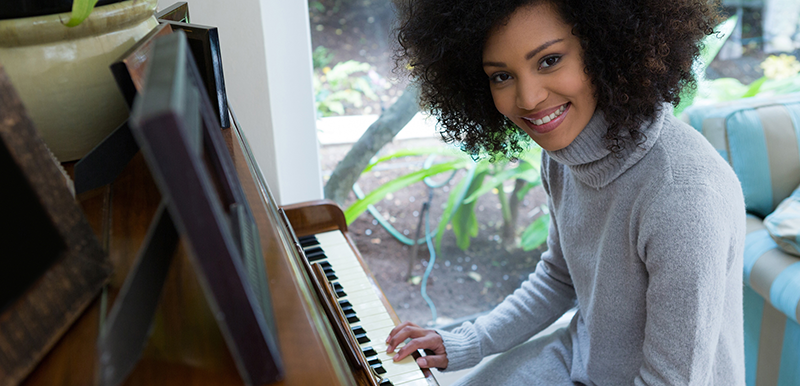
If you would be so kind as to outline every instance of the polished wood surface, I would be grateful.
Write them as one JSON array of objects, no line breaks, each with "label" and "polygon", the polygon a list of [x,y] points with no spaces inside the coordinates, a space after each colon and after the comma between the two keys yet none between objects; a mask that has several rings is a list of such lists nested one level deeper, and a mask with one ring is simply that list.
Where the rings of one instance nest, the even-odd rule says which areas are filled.
[{"label": "polished wood surface", "polygon": [[[304,268],[291,232],[302,235],[337,229],[341,230],[395,322],[399,321],[347,233],[343,215],[337,204],[324,200],[283,207],[293,229],[287,229],[267,189],[255,179],[236,133],[226,128],[224,134],[243,188],[259,229],[269,282],[279,346],[286,376],[274,386],[360,385],[341,349],[318,296],[314,292],[308,272]],[[138,154],[112,185],[81,194],[78,198],[90,224],[109,255],[115,271],[104,296],[99,296],[22,384],[26,385],[98,385],[97,339],[105,314],[109,310],[141,247],[161,197],[142,156]],[[123,385],[239,385],[243,383],[207,301],[191,260],[189,246],[183,239],[176,252],[162,292],[152,331],[139,362]]]},{"label": "polished wood surface", "polygon": [[[107,251],[114,268],[114,273],[107,288],[107,298],[98,297],[23,383],[27,385],[98,385],[96,347],[103,314],[109,310],[141,247],[161,196],[140,153],[131,162],[112,185],[81,194],[78,198],[95,233]],[[265,257],[280,349],[285,368],[285,379],[274,385],[356,385],[355,380],[320,306],[319,300],[310,290],[309,279],[298,265],[286,229],[279,229],[280,223],[269,196],[261,194],[235,136],[227,128],[224,133],[246,195],[258,225]],[[153,332],[147,342],[141,359],[124,385],[243,385],[242,381],[207,301],[190,259],[187,244],[182,240],[171,265],[154,321]]]}]

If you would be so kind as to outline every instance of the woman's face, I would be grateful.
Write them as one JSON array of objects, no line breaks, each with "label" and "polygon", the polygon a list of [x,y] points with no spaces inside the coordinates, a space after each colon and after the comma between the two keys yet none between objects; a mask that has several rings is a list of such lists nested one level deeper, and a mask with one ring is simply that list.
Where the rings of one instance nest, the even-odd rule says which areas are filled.
[{"label": "woman's face", "polygon": [[577,137],[590,120],[596,108],[596,104],[590,79],[585,73],[579,39],[571,33],[571,26],[565,24],[549,3],[518,8],[511,16],[508,24],[499,26],[490,33],[483,52],[483,68],[489,79],[491,92],[496,108],[524,131],[545,150],[552,151],[564,148]]}]

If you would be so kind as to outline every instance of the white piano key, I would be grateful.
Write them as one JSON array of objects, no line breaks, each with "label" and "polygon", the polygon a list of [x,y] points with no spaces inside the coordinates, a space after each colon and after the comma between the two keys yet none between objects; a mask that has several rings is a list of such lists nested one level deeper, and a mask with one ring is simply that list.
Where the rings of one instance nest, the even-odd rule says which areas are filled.
[{"label": "white piano key", "polygon": [[373,285],[344,236],[340,231],[332,231],[315,235],[327,257],[317,262],[327,261],[338,278],[331,281],[338,282],[347,296],[337,299],[349,301],[359,320],[349,325],[353,327],[362,327],[371,341],[358,345],[362,348],[371,347],[376,351],[377,357],[386,371],[382,376],[390,380],[394,385],[417,386],[427,386],[427,381],[411,355],[398,362],[392,361],[396,351],[403,347],[404,343],[399,345],[393,353],[387,354],[385,340],[395,325],[385,306]]},{"label": "white piano key", "polygon": [[423,377],[422,379],[414,379],[406,381],[404,380],[402,383],[398,382],[397,383],[393,382],[393,385],[398,386],[430,386],[430,385],[427,380]]},{"label": "white piano key", "polygon": [[332,245],[347,244],[346,238],[344,236],[340,231],[336,230],[334,231],[330,231],[317,234],[315,236],[321,245]]}]

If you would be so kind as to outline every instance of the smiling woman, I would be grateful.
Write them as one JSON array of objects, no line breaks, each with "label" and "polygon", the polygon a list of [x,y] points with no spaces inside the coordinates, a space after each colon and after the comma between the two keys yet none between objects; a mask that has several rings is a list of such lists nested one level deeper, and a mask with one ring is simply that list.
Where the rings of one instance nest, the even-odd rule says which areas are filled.
[{"label": "smiling woman", "polygon": [[[699,53],[699,40],[710,33],[717,17],[708,0],[496,0],[409,0],[402,3],[399,64],[410,64],[412,79],[420,83],[422,104],[438,117],[444,140],[457,141],[472,155],[509,156],[523,152],[518,133],[542,146],[541,175],[550,213],[548,249],[526,281],[490,313],[451,331],[425,329],[407,321],[392,330],[385,342],[397,361],[421,348],[433,351],[416,361],[422,367],[436,367],[449,371],[473,367],[489,354],[501,354],[461,379],[459,385],[537,384],[542,385],[744,385],[741,270],[744,241],[744,204],[741,188],[731,168],[695,130],[674,117],[672,106],[680,102],[679,91],[694,81],[690,66]],[[546,336],[530,339],[572,308],[577,309],[569,325]]]},{"label": "smiling woman", "polygon": [[573,141],[589,121],[595,110],[596,104],[593,87],[589,77],[584,71],[583,52],[578,37],[572,34],[570,25],[566,24],[549,3],[522,8],[515,12],[507,24],[498,26],[489,36],[484,47],[483,56],[483,69],[489,79],[491,93],[496,109],[525,132],[543,149],[553,151],[563,148]]}]

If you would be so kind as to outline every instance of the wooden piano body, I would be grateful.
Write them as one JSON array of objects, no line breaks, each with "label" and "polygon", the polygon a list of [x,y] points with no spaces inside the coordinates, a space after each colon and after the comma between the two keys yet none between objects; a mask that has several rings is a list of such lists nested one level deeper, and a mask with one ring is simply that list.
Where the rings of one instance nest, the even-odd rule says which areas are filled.
[{"label": "wooden piano body", "polygon": [[[223,130],[223,135],[257,225],[267,272],[284,376],[276,385],[366,385],[362,375],[354,372],[344,353],[312,283],[312,279],[304,267],[303,256],[295,237],[334,231],[341,232],[368,278],[378,297],[395,324],[400,322],[349,237],[342,210],[335,204],[324,200],[277,208],[237,126]],[[137,154],[113,184],[81,194],[78,199],[89,221],[113,264],[114,272],[106,291],[98,297],[24,381],[23,385],[99,385],[98,338],[107,313],[117,296],[145,239],[147,231],[161,200],[161,194],[141,153]],[[182,237],[167,276],[153,323],[152,332],[145,345],[142,356],[125,380],[124,385],[243,385],[242,380],[190,259],[186,239]],[[424,371],[423,380],[415,383],[436,384],[430,372]],[[385,335],[375,337],[381,344]]]}]

